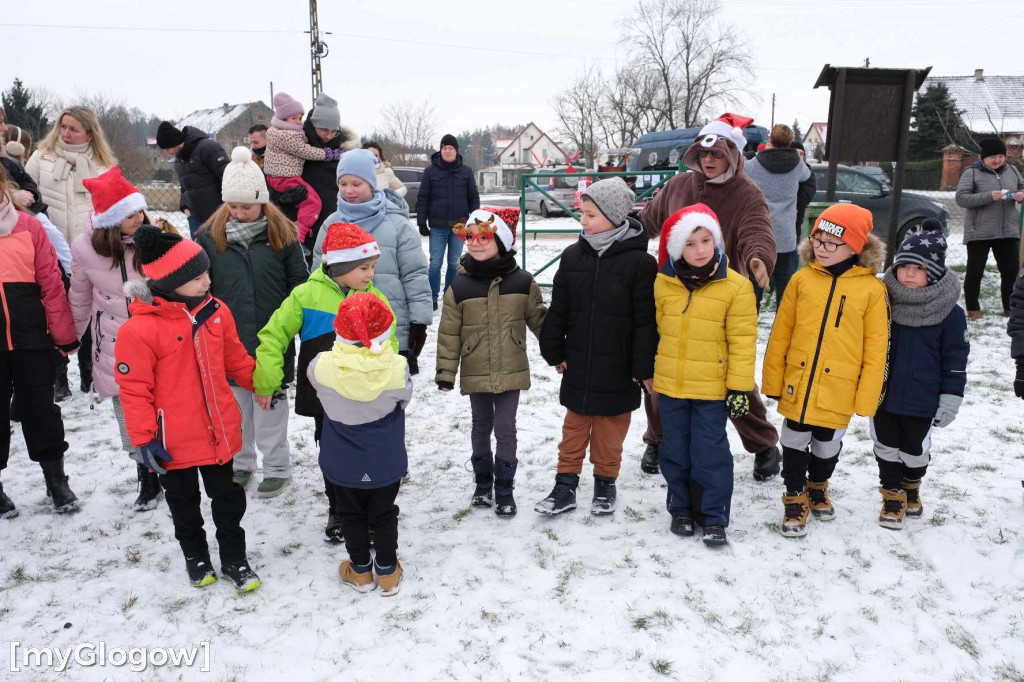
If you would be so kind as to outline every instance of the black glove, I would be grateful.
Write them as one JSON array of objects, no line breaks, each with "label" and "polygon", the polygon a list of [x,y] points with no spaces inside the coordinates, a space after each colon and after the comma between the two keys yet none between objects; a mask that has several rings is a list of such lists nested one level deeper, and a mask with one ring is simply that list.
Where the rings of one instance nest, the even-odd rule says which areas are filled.
[{"label": "black glove", "polygon": [[280,390],[273,393],[271,399],[270,410],[274,410],[278,403],[282,401],[287,399],[287,395],[284,390]]},{"label": "black glove", "polygon": [[418,225],[419,232],[422,236],[426,237],[430,237],[430,230],[426,223]]},{"label": "black glove", "polygon": [[744,417],[749,413],[750,409],[749,399],[746,393],[734,391],[729,391],[725,402],[728,412],[729,419],[738,419]]},{"label": "black glove", "polygon": [[1019,361],[1017,365],[1016,377],[1014,383],[1014,392],[1017,397],[1024,399],[1024,362]]},{"label": "black glove", "polygon": [[289,189],[283,192],[279,193],[277,203],[283,205],[296,205],[306,200],[308,196],[308,191],[305,187],[300,185]]},{"label": "black glove", "polygon": [[418,357],[422,351],[425,345],[427,336],[427,328],[425,324],[415,323],[410,323],[408,335],[408,347],[414,357]]}]

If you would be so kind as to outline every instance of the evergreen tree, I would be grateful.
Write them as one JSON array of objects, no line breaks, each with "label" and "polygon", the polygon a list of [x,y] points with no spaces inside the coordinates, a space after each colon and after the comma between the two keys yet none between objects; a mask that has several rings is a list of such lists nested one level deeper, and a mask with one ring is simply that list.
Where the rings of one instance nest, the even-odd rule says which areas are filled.
[{"label": "evergreen tree", "polygon": [[5,112],[5,122],[11,124],[19,126],[29,132],[36,141],[42,139],[49,127],[49,122],[40,104],[33,102],[32,92],[25,88],[21,80],[15,77],[12,87],[7,91],[0,93],[0,101]]},{"label": "evergreen tree", "polygon": [[923,94],[918,94],[912,112],[914,119],[914,128],[910,133],[908,156],[909,160],[923,160],[940,158],[944,147],[952,143],[973,147],[970,134],[962,120],[963,111],[958,109],[947,88],[944,83],[934,83],[929,85]]},{"label": "evergreen tree", "polygon": [[794,142],[802,143],[803,139],[803,133],[798,120],[794,120],[792,125],[792,129],[794,134]]}]

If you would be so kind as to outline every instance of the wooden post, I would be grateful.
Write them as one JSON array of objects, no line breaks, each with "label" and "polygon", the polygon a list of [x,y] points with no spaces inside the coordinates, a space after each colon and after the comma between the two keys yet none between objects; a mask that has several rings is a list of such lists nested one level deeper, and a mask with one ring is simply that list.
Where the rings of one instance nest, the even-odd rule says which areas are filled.
[{"label": "wooden post", "polygon": [[900,208],[906,158],[908,153],[910,121],[917,74],[917,70],[907,70],[903,106],[901,114],[896,160],[894,167],[890,222],[887,243],[886,268],[891,264],[895,250],[899,245],[899,224]]},{"label": "wooden post", "polygon": [[836,202],[835,195],[836,191],[838,158],[838,145],[832,144],[829,140],[839,142],[842,138],[843,108],[845,104],[845,95],[847,70],[840,67],[836,81],[832,113],[827,133],[828,165],[826,201],[831,202]]}]

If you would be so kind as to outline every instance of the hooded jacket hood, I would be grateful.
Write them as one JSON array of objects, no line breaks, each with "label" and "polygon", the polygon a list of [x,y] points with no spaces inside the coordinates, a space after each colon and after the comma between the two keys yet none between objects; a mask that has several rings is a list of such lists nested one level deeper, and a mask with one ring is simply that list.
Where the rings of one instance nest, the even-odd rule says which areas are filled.
[{"label": "hooded jacket hood", "polygon": [[802,161],[796,149],[792,148],[771,148],[758,152],[755,157],[758,163],[766,170],[771,173],[778,174],[784,174],[796,168]]},{"label": "hooded jacket hood", "polygon": [[745,159],[741,151],[723,137],[719,136],[711,148],[723,151],[729,164],[727,170],[721,175],[713,179],[708,179],[701,167],[699,153],[703,148],[701,144],[702,138],[695,141],[686,151],[683,157],[684,165],[690,170],[698,174],[704,183],[725,185],[731,182],[737,177],[744,175],[744,169]]}]

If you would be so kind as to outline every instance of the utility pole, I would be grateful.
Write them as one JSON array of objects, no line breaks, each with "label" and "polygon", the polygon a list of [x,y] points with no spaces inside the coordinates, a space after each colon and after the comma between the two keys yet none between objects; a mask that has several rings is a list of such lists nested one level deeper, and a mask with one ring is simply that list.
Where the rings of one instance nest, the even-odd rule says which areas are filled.
[{"label": "utility pole", "polygon": [[774,127],[775,107],[776,95],[773,91],[772,96],[772,105],[771,122],[771,126]]},{"label": "utility pole", "polygon": [[[320,40],[320,33],[318,23],[317,0],[310,0],[310,46],[312,66],[311,70],[312,84],[312,103],[314,103],[322,89],[321,58],[326,57],[328,53],[328,46]],[[331,35],[328,31],[325,35]]]},{"label": "utility pole", "polygon": [[274,91],[274,85],[272,81],[270,83],[270,108],[273,109]]},{"label": "utility pole", "polygon": [[865,58],[865,68],[870,68],[870,60],[869,58]]}]

